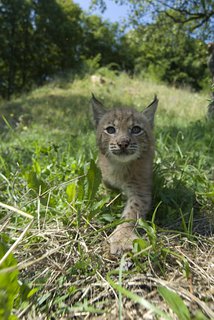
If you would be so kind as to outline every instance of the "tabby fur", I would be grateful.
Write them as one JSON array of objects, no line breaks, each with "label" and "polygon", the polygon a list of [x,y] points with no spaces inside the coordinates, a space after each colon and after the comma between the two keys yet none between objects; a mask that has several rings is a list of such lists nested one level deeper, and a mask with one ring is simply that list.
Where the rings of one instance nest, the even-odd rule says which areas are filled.
[{"label": "tabby fur", "polygon": [[92,106],[94,118],[96,126],[96,137],[99,150],[99,157],[98,164],[101,170],[103,182],[108,187],[122,191],[128,199],[122,215],[123,223],[118,226],[109,237],[110,251],[113,254],[119,254],[124,251],[131,249],[133,240],[137,238],[134,230],[136,223],[139,218],[144,218],[149,209],[151,204],[152,176],[152,172],[154,152],[154,141],[153,130],[154,116],[159,102],[156,96],[154,100],[142,113],[134,109],[120,108],[116,108],[109,110],[105,109],[102,103],[96,99],[94,95],[92,97]]}]

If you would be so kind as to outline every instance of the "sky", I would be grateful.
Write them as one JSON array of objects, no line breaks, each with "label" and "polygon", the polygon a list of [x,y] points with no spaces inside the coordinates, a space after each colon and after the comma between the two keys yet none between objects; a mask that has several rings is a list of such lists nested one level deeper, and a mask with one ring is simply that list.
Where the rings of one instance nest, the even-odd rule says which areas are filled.
[{"label": "sky", "polygon": [[[93,13],[103,17],[103,19],[107,19],[111,22],[120,22],[125,18],[127,17],[128,13],[128,6],[122,5],[124,6],[121,6],[117,4],[115,4],[113,0],[105,0],[106,6],[107,6],[107,10],[103,13],[102,13],[99,11],[93,11],[89,13]],[[82,9],[87,11],[88,9],[89,11],[89,7],[91,0],[74,0],[75,3],[79,4]]]}]

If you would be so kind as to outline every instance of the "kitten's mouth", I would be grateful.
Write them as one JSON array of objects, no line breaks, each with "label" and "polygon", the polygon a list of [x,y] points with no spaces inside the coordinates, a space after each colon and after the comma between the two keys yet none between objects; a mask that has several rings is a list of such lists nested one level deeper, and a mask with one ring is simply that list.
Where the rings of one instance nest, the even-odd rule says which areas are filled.
[{"label": "kitten's mouth", "polygon": [[137,153],[135,151],[126,149],[120,149],[116,150],[111,150],[111,155],[112,153],[113,158],[119,162],[124,163],[124,162],[126,163],[137,159],[138,157]]},{"label": "kitten's mouth", "polygon": [[113,152],[111,153],[117,156],[123,156],[128,155],[126,156],[133,155],[135,152],[134,151],[126,149],[117,149],[119,150],[114,150],[110,151]]}]

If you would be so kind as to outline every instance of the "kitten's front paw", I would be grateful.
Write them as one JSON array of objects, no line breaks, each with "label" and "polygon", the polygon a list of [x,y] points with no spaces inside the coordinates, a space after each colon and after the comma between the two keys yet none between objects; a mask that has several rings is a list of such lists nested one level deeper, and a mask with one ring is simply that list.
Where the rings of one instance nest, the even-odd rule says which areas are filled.
[{"label": "kitten's front paw", "polygon": [[118,254],[119,255],[126,251],[128,251],[132,250],[133,246],[133,242],[136,238],[137,240],[137,236],[134,232],[133,226],[129,226],[119,225],[111,235],[110,235],[108,240],[110,244],[110,253],[114,255]]}]

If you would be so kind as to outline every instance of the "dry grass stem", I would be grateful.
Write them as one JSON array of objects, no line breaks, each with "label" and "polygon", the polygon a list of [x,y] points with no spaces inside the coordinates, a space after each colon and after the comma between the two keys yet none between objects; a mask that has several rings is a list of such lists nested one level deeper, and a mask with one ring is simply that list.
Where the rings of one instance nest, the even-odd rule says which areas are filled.
[{"label": "dry grass stem", "polygon": [[0,261],[0,265],[6,260],[10,253],[12,253],[20,243],[31,226],[33,222],[33,220],[31,220],[31,221],[25,228],[18,238],[9,249],[6,253],[1,259]]},{"label": "dry grass stem", "polygon": [[25,212],[24,212],[21,210],[9,205],[5,204],[1,202],[0,203],[0,207],[10,210],[26,218],[32,219],[35,218],[31,215]]}]

